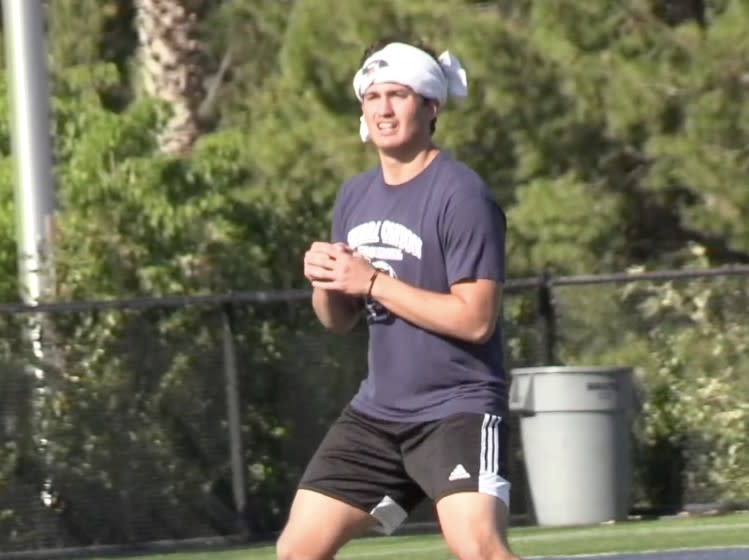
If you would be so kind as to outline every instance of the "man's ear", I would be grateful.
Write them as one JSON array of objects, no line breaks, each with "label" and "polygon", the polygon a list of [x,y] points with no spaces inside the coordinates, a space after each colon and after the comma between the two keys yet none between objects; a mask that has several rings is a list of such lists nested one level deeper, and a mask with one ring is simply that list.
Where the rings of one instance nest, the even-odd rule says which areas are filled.
[{"label": "man's ear", "polygon": [[440,105],[438,100],[430,100],[429,104],[432,110],[433,117],[436,118],[440,108]]},{"label": "man's ear", "polygon": [[440,108],[439,100],[424,97],[423,100],[425,105],[429,106],[433,118],[436,118]]}]

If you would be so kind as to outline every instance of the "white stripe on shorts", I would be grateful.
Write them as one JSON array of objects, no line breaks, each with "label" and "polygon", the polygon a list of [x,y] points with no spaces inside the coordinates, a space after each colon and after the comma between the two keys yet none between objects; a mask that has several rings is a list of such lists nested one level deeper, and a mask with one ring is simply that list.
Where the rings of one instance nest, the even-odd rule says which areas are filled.
[{"label": "white stripe on shorts", "polygon": [[478,486],[479,492],[494,496],[502,500],[508,508],[510,500],[510,483],[499,474],[501,448],[500,443],[500,424],[503,418],[490,414],[484,414],[481,432],[480,468]]}]

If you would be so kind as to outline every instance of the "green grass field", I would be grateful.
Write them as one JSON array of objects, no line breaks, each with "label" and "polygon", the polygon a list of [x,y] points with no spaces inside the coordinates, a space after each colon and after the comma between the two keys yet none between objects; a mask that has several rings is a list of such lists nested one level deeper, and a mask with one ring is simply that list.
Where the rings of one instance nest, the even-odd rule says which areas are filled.
[{"label": "green grass field", "polygon": [[[510,530],[509,538],[514,551],[523,557],[568,554],[583,554],[728,546],[749,546],[749,511],[729,515],[626,522],[593,526],[560,528],[544,527],[518,527]],[[415,560],[449,560],[453,558],[444,544],[439,534],[364,538],[353,541],[340,552],[336,559],[343,560],[381,560],[391,558]],[[129,560],[201,560],[207,558],[211,560],[275,560],[272,545],[244,547],[221,551],[163,554],[133,557]]]}]

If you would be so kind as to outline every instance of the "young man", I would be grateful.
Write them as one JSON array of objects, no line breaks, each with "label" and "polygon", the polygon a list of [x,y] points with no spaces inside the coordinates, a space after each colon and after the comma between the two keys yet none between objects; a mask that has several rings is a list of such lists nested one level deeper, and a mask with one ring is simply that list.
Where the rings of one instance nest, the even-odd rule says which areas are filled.
[{"label": "young man", "polygon": [[333,332],[345,333],[366,313],[370,336],[368,374],[354,398],[331,428],[304,473],[276,550],[280,560],[329,560],[346,541],[374,527],[390,534],[425,495],[433,500],[447,545],[460,560],[516,560],[504,537],[508,516],[509,484],[502,476],[504,419],[507,415],[500,329],[497,322],[504,269],[504,215],[483,182],[474,172],[434,145],[431,138],[438,112],[449,94],[466,95],[466,76],[457,59],[446,52],[438,58],[418,45],[384,40],[367,49],[353,85],[362,110],[361,139],[370,139],[378,150],[380,165],[343,183],[334,210],[331,242],[315,241],[304,256],[304,273],[313,285],[312,305],[321,323]]}]

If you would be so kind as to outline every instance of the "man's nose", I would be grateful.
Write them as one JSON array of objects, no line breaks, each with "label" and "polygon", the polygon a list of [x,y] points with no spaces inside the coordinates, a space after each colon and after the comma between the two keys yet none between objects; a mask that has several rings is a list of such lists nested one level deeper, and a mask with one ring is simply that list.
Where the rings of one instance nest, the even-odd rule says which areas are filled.
[{"label": "man's nose", "polygon": [[390,98],[386,96],[382,96],[379,101],[378,108],[378,113],[381,115],[387,115],[392,114],[393,110],[392,105]]}]

